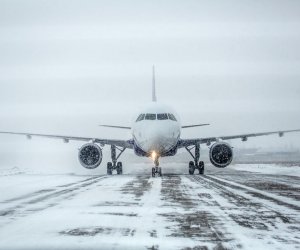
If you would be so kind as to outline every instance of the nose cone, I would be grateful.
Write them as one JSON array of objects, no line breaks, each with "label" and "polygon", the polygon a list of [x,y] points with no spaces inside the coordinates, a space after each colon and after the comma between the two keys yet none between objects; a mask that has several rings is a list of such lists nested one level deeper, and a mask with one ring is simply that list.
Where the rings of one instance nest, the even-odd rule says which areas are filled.
[{"label": "nose cone", "polygon": [[163,153],[168,151],[173,148],[176,144],[178,140],[179,134],[179,129],[177,129],[174,125],[173,127],[167,126],[152,126],[152,127],[147,130],[148,131],[143,131],[144,137],[143,135],[143,139],[140,144],[141,148],[146,152],[150,153],[154,151],[158,153],[159,154],[163,154]]}]

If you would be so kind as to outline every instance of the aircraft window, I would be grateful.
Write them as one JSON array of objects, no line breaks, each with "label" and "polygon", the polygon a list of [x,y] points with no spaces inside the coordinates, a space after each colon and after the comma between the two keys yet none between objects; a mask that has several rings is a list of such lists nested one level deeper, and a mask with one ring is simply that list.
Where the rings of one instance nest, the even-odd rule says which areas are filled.
[{"label": "aircraft window", "polygon": [[178,121],[177,120],[173,114],[168,114],[169,119],[174,121]]},{"label": "aircraft window", "polygon": [[157,114],[157,119],[160,120],[168,120],[168,115],[165,113],[161,113],[163,114]]},{"label": "aircraft window", "polygon": [[136,122],[143,120],[144,120],[145,116],[145,114],[140,114],[137,119]]},{"label": "aircraft window", "polygon": [[146,114],[145,116],[145,120],[156,120],[156,114]]}]

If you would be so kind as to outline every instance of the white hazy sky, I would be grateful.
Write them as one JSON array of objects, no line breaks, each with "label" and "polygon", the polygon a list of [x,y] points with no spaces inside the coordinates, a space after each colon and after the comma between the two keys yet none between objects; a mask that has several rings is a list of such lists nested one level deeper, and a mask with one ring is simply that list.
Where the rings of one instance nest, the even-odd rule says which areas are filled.
[{"label": "white hazy sky", "polygon": [[[136,109],[151,99],[151,65],[156,64],[158,99],[174,107],[181,116],[183,124],[210,122],[211,127],[190,129],[183,132],[183,137],[214,136],[273,130],[300,128],[300,0],[203,1],[199,0],[122,1],[34,0],[0,0],[0,130],[8,130],[115,138],[129,138],[127,132],[99,128],[96,124],[105,123],[129,125]],[[271,138],[251,139],[246,146],[277,147],[300,147],[300,135],[292,135],[282,139]],[[18,147],[11,137],[1,136],[1,148]],[[48,143],[41,141],[41,148]]]}]

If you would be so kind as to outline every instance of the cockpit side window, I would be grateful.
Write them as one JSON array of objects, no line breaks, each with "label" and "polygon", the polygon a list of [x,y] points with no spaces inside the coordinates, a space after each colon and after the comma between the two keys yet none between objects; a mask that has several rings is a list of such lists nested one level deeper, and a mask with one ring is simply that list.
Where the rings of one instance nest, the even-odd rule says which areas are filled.
[{"label": "cockpit side window", "polygon": [[144,120],[145,116],[145,114],[140,114],[137,119],[136,122],[143,120]]},{"label": "cockpit side window", "polygon": [[145,120],[156,120],[156,114],[146,114],[145,116]]},{"label": "cockpit side window", "polygon": [[168,116],[167,113],[160,113],[162,114],[157,114],[157,120],[168,120]]},{"label": "cockpit side window", "polygon": [[177,121],[177,120],[174,115],[169,113],[168,116],[170,120]]}]

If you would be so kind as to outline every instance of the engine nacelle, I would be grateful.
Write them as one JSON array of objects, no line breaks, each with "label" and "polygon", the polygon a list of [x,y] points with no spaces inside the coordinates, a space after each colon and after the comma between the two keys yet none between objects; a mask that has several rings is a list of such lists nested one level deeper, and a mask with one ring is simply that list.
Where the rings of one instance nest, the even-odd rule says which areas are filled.
[{"label": "engine nacelle", "polygon": [[92,169],[96,168],[101,164],[102,160],[102,151],[100,147],[96,144],[92,143],[86,143],[88,144],[84,144],[79,150],[78,157],[80,164],[84,167],[88,169]]},{"label": "engine nacelle", "polygon": [[218,143],[213,144],[209,151],[210,159],[211,163],[216,167],[220,168],[224,168],[229,165],[232,161],[233,157],[233,151],[230,145],[226,143],[222,142],[218,142]]}]

